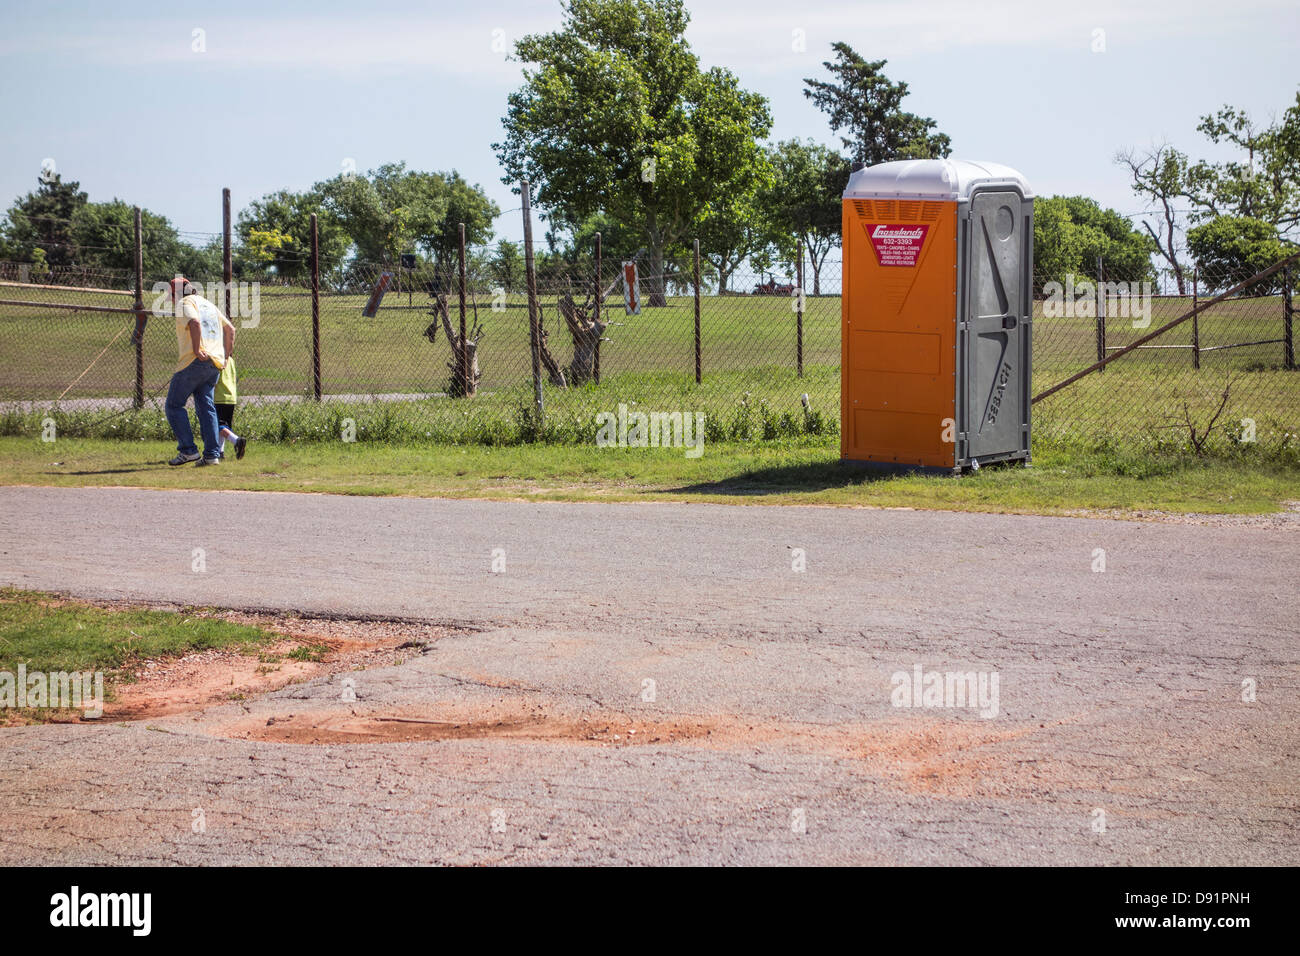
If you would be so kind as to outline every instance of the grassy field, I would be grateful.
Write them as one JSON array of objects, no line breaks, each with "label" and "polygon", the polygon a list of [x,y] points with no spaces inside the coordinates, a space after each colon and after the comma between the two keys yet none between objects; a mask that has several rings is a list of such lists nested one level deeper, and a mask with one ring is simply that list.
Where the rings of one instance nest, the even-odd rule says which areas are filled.
[{"label": "grassy field", "polygon": [[[573,441],[589,440],[594,413],[627,402],[650,408],[703,411],[713,427],[712,440],[776,437],[804,430],[833,431],[839,418],[840,298],[834,295],[808,299],[804,323],[805,376],[795,375],[795,318],[788,297],[705,296],[702,308],[703,386],[694,385],[693,299],[681,295],[636,317],[616,313],[601,351],[602,385],[563,391],[546,386],[546,403],[558,425],[546,438]],[[508,296],[503,311],[492,311],[489,295],[479,294],[481,393],[470,402],[436,397],[445,388],[450,352],[440,331],[436,345],[422,335],[430,321],[420,297],[397,293],[374,320],[362,318],[364,295],[322,296],[323,387],[328,394],[362,396],[391,393],[432,396],[383,412],[363,407],[333,418],[402,418],[404,426],[387,437],[500,442],[537,438],[520,425],[520,407],[531,402],[527,312],[522,296]],[[1184,348],[1150,349],[1127,357],[1034,408],[1037,429],[1044,437],[1100,435],[1171,441],[1185,434],[1183,403],[1198,426],[1210,419],[1229,374],[1236,378],[1222,424],[1253,420],[1262,443],[1278,445],[1300,430],[1300,373],[1281,371],[1282,346],[1272,344],[1205,352],[1199,372],[1192,369],[1192,353]],[[135,374],[129,317],[0,306],[0,401],[56,398],[67,389],[66,399],[129,395]],[[305,395],[310,387],[310,310],[308,297],[292,290],[265,289],[258,325],[241,330],[237,346],[241,395]],[[1036,304],[1034,391],[1039,391],[1096,360],[1096,321],[1089,317],[1045,318]],[[1225,302],[1199,319],[1202,347],[1280,338],[1282,330],[1280,296]],[[241,413],[261,440],[334,434],[317,413]],[[153,319],[146,340],[146,391],[160,395],[173,368],[175,345],[170,319]],[[571,348],[554,307],[554,294],[542,298],[552,352],[566,362]],[[1107,325],[1107,344],[1122,346],[1148,331],[1127,318],[1112,318]],[[1169,297],[1154,300],[1151,329],[1186,310],[1192,300]],[[73,303],[123,305],[121,297],[63,292],[43,294]],[[95,434],[154,435],[118,418]],[[1165,346],[1190,344],[1192,329],[1190,322],[1157,341]],[[79,433],[99,415],[59,421],[60,429]],[[12,419],[0,432],[27,433],[40,416],[20,425]],[[800,399],[806,394],[814,419],[809,423]]]},{"label": "grassy field", "polygon": [[703,457],[688,460],[680,449],[624,449],[542,444],[510,447],[300,443],[252,446],[243,462],[228,461],[217,468],[166,467],[173,446],[161,442],[61,439],[52,445],[26,438],[0,438],[0,484],[177,488],[537,500],[660,501],[929,508],[1018,513],[1068,513],[1084,510],[1263,513],[1300,498],[1300,465],[1259,460],[1247,450],[1238,460],[1200,459],[1178,454],[1154,455],[1072,446],[1039,447],[1032,467],[987,468],[961,478],[915,475],[887,476],[840,464],[834,439],[777,440],[770,443],[706,445]]}]

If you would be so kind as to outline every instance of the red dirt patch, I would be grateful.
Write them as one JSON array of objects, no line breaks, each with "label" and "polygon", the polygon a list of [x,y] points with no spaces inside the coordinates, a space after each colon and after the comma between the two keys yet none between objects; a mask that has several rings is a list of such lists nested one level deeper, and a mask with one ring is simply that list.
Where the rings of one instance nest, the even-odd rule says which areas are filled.
[{"label": "red dirt patch", "polygon": [[[133,682],[116,684],[115,699],[105,703],[106,719],[143,719],[194,710],[220,702],[270,692],[290,684],[342,671],[388,666],[423,653],[433,642],[451,632],[449,628],[415,622],[343,620],[289,617],[249,612],[217,611],[202,613],[283,635],[285,639],[252,651],[212,650],[156,661],[144,661],[132,670]],[[305,660],[288,656],[301,649]]]}]

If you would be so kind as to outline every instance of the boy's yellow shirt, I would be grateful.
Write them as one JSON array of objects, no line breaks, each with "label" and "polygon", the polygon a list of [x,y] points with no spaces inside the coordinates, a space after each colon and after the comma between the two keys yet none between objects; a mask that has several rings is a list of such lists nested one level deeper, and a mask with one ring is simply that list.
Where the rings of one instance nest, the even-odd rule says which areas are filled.
[{"label": "boy's yellow shirt", "polygon": [[234,357],[230,356],[226,361],[221,374],[215,387],[214,402],[220,404],[237,404],[237,374]]}]

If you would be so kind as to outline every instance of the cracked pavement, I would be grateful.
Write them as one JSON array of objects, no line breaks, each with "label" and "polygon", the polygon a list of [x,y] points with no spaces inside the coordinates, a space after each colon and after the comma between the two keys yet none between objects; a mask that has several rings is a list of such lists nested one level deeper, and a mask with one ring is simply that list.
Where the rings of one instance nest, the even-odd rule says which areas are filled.
[{"label": "cracked pavement", "polygon": [[[79,596],[432,621],[453,629],[397,666],[326,676],[258,697],[149,721],[37,726],[0,730],[0,863],[438,863],[1295,864],[1300,843],[1300,651],[1297,647],[1298,530],[1001,515],[774,506],[539,503],[120,489],[0,488],[0,583]],[[998,675],[998,715],[985,720],[971,707],[894,707],[892,675],[922,669]],[[190,571],[195,547],[205,549],[206,573]],[[793,571],[794,549],[804,549],[807,570]],[[1254,681],[1257,699],[1243,701],[1243,681]]]}]

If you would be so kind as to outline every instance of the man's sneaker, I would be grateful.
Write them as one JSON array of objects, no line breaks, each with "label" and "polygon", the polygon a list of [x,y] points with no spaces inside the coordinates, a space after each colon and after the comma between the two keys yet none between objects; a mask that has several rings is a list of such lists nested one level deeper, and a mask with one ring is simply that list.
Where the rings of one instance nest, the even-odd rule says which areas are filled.
[{"label": "man's sneaker", "polygon": [[240,461],[244,457],[248,441],[245,437],[239,437],[235,443],[236,459]]},{"label": "man's sneaker", "polygon": [[172,466],[177,466],[193,462],[200,460],[200,454],[196,452],[192,454],[188,454],[179,453],[167,463]]},{"label": "man's sneaker", "polygon": [[203,457],[197,462],[197,466],[202,467],[202,466],[219,465],[221,461],[220,457]]}]

